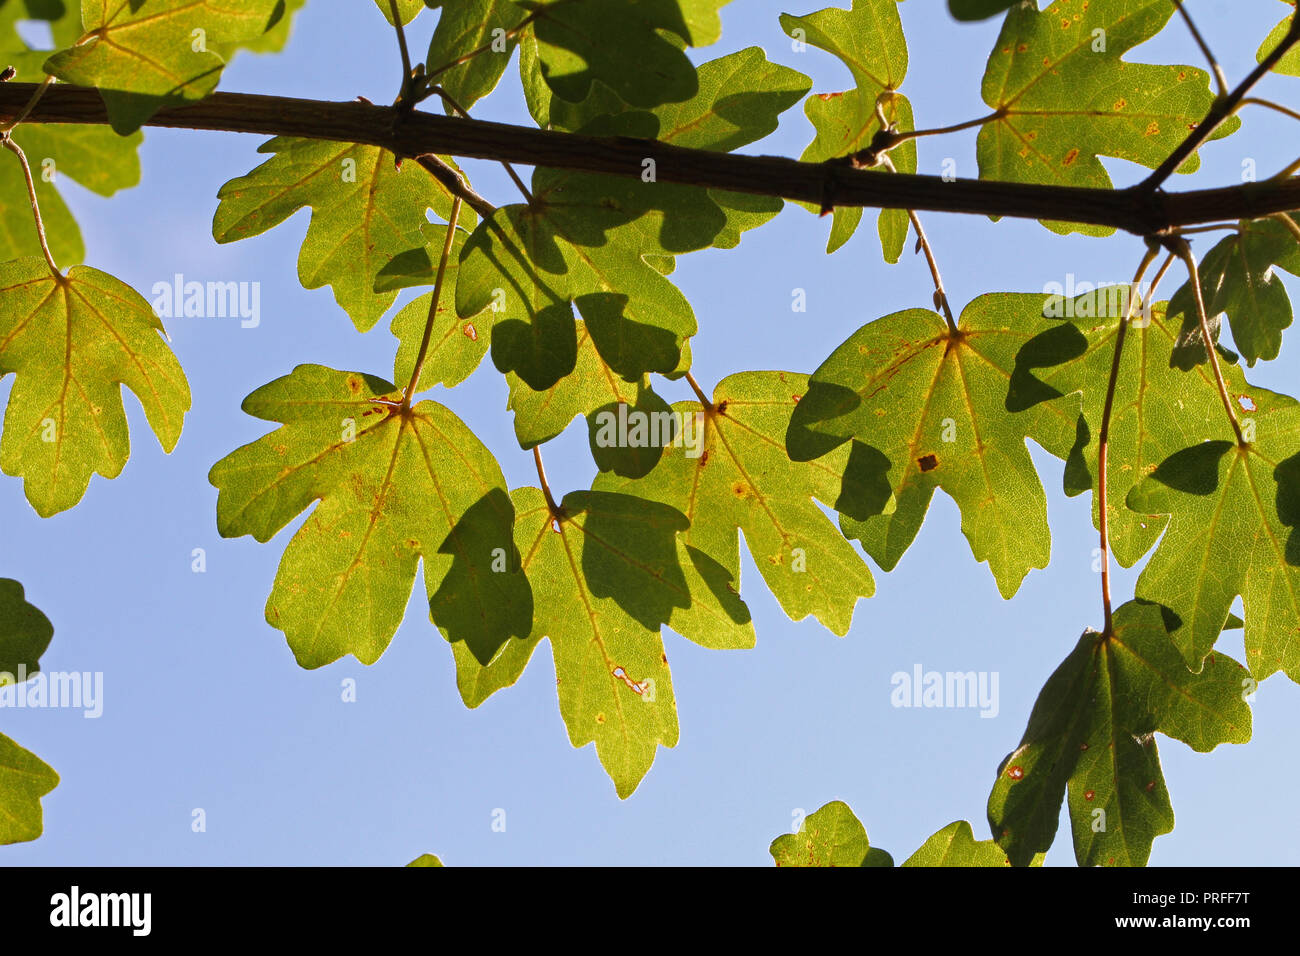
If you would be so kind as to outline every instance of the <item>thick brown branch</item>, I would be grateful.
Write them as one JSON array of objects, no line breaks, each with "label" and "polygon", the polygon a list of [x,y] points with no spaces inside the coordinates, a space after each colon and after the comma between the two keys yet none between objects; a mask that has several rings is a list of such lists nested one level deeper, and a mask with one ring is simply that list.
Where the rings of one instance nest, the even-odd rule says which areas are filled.
[{"label": "thick brown branch", "polygon": [[[808,163],[780,157],[739,155],[678,147],[649,140],[596,137],[418,112],[410,113],[362,102],[329,102],[249,94],[218,93],[194,104],[163,108],[147,123],[151,126],[293,136],[376,145],[408,158],[432,153],[641,178],[645,159],[654,159],[658,181],[724,189],[811,203],[1059,220],[1108,226],[1147,236],[1173,227],[1261,216],[1300,208],[1300,181],[1293,179],[1242,184],[1223,188],[1153,195],[1137,189],[1112,190],[970,180],[946,181],[939,176],[904,174],[887,175],[838,163]],[[96,89],[59,84],[49,89],[31,111],[26,123],[107,123],[107,113]],[[0,84],[0,120],[17,116],[33,97],[34,84]]]}]

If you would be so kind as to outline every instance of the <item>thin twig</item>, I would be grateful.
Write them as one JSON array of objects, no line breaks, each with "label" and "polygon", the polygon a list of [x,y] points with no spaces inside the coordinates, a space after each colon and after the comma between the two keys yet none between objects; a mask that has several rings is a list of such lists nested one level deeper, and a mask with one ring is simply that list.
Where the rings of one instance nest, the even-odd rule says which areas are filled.
[{"label": "thin twig", "polygon": [[[439,96],[458,114],[465,119],[471,119],[470,114],[440,85],[429,86],[429,91]],[[512,180],[530,206],[534,204],[534,200],[532,194],[516,171],[510,163],[502,161],[501,165]]]},{"label": "thin twig", "polygon": [[684,377],[691,387],[705,411],[710,411],[714,408],[712,403],[706,394],[702,389],[690,371],[686,371]]},{"label": "thin twig", "polygon": [[540,445],[533,447],[534,459],[541,489],[543,493],[552,518],[558,520],[563,517],[563,512],[554,498],[547,478],[541,453]]},{"label": "thin twig", "polygon": [[1178,235],[1186,235],[1225,230],[1238,232],[1242,231],[1239,223],[1215,223],[1198,226],[1181,227],[1176,230]]},{"label": "thin twig", "polygon": [[44,257],[52,274],[61,284],[64,278],[51,253],[47,239],[31,169],[24,152],[12,139],[8,132],[2,132],[0,136],[0,145],[17,156],[22,168],[38,238]]},{"label": "thin twig", "polygon": [[404,394],[402,407],[404,411],[410,409],[413,396],[416,392],[426,359],[443,289],[445,275],[454,244],[462,199],[458,196],[453,199],[452,208],[448,219],[447,232],[439,263],[425,327],[414,365],[410,382]]},{"label": "thin twig", "polygon": [[398,105],[409,110],[414,104],[411,97],[412,89],[412,65],[404,29],[396,0],[389,0],[389,4],[400,50],[403,72],[402,81],[399,92]]},{"label": "thin twig", "polygon": [[1270,217],[1282,223],[1292,234],[1296,239],[1300,243],[1300,227],[1291,216],[1286,213],[1278,213]]},{"label": "thin twig", "polygon": [[1226,75],[1184,5],[1183,0],[1173,0],[1174,5],[1186,23],[1194,39],[1208,62],[1215,77],[1221,96],[1228,96],[1229,90]]},{"label": "thin twig", "polygon": [[1300,120],[1300,112],[1291,109],[1268,99],[1256,97],[1246,97],[1241,100],[1241,105],[1257,105],[1277,112],[1296,120]]},{"label": "thin twig", "polygon": [[1277,46],[1266,56],[1234,90],[1217,98],[1204,119],[1162,163],[1137,187],[1140,192],[1152,194],[1202,145],[1206,142],[1223,123],[1236,112],[1242,101],[1249,93],[1300,40],[1300,10],[1293,15],[1289,29]]},{"label": "thin twig", "polygon": [[1230,397],[1218,358],[1217,350],[1210,331],[1207,311],[1200,282],[1198,265],[1189,245],[1185,239],[1173,238],[1171,248],[1176,252],[1186,265],[1197,311],[1201,333],[1218,388],[1221,400],[1239,446],[1243,447],[1247,444]]},{"label": "thin twig", "polygon": [[475,191],[458,171],[436,154],[427,153],[416,157],[417,162],[446,188],[452,195],[461,199],[481,217],[485,219],[491,218],[496,211],[496,207]]},{"label": "thin twig", "polygon": [[1158,255],[1158,246],[1149,245],[1133,279],[1124,314],[1117,329],[1114,353],[1103,409],[1098,441],[1098,496],[1101,569],[1101,585],[1104,615],[1104,636],[1111,636],[1113,628],[1112,603],[1110,589],[1110,557],[1108,501],[1108,447],[1110,426],[1121,363],[1123,346],[1134,306],[1134,295],[1151,263]]},{"label": "thin twig", "polygon": [[[936,257],[917,213],[909,208],[907,213],[912,226],[917,235],[918,245],[925,255],[931,274],[934,287],[934,301],[945,317],[950,333],[957,335],[959,329],[950,305]],[[887,154],[882,156],[882,162],[891,173],[897,172],[891,158]]]}]

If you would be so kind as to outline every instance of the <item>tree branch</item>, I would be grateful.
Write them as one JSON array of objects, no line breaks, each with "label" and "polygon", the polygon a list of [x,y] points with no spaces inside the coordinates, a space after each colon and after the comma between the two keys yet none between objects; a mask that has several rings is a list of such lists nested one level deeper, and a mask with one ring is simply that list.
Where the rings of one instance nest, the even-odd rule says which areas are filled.
[{"label": "tree branch", "polygon": [[[331,102],[249,94],[217,93],[197,103],[159,109],[146,126],[282,135],[365,144],[386,148],[402,158],[432,153],[640,178],[647,158],[655,159],[657,180],[789,199],[818,205],[854,206],[1058,220],[1108,226],[1144,236],[1164,232],[1174,227],[1257,217],[1300,209],[1300,180],[1286,179],[1175,193],[1145,191],[1138,186],[1120,190],[969,180],[946,181],[938,176],[901,173],[887,176],[839,163],[808,163],[780,157],[742,155],[679,147],[655,141],[623,137],[607,138],[416,112],[410,113],[362,102]],[[58,84],[48,89],[26,118],[25,123],[105,124],[109,118],[96,89]],[[32,98],[35,84],[0,84],[0,121],[18,116]]]}]

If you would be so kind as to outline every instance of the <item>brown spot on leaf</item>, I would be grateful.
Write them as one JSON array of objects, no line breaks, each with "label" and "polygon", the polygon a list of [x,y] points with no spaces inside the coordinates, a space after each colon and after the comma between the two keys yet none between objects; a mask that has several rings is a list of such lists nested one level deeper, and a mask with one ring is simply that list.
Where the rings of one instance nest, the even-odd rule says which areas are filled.
[{"label": "brown spot on leaf", "polygon": [[1145,135],[1149,137],[1158,135],[1160,131],[1159,123],[1153,120],[1148,126],[1145,131]]},{"label": "brown spot on leaf", "polygon": [[1063,158],[1063,165],[1068,167],[1072,165],[1076,160],[1079,154],[1079,149],[1075,148],[1068,151]]},{"label": "brown spot on leaf", "polygon": [[918,459],[918,465],[923,473],[936,469],[939,464],[937,457],[933,454],[927,454]]},{"label": "brown spot on leaf", "polygon": [[1018,765],[1014,765],[1008,769],[1007,774],[1013,780],[1018,781],[1024,778],[1024,772],[1022,767]]},{"label": "brown spot on leaf", "polygon": [[472,322],[467,322],[463,328],[463,334],[467,336],[472,341],[477,341],[477,330]]},{"label": "brown spot on leaf", "polygon": [[1085,791],[1084,796],[1085,801],[1091,802],[1094,798],[1095,794],[1095,791],[1090,789],[1090,790]]}]

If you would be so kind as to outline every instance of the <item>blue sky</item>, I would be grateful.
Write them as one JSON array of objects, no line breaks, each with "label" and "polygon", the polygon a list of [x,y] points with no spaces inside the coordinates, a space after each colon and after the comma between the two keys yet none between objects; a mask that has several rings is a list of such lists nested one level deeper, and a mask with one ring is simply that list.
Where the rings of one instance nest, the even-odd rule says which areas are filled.
[{"label": "blue sky", "polygon": [[[371,668],[349,659],[309,673],[297,667],[280,633],[264,623],[263,606],[292,526],[267,545],[218,537],[210,465],[267,429],[238,410],[245,394],[305,361],[391,376],[394,343],[385,320],[361,336],[326,290],[301,289],[295,268],[307,212],[261,237],[220,247],[210,237],[218,187],[259,163],[257,136],[148,130],[142,150],[143,185],[109,200],[65,187],[86,237],[89,262],[143,291],[172,277],[261,282],[261,326],[242,329],[237,319],[170,319],[169,331],[195,397],[176,453],[161,454],[131,396],[132,459],[118,481],[96,480],[77,509],[46,521],[34,515],[16,479],[0,478],[0,576],[17,578],[57,627],[44,669],[104,672],[104,715],[95,721],[64,710],[0,711],[0,729],[56,767],[63,782],[45,801],[45,836],[0,852],[11,864],[391,865],[434,851],[449,864],[767,864],[770,839],[790,828],[793,813],[843,798],[865,823],[873,843],[902,860],[936,829],[964,818],[985,838],[985,804],[998,762],[1017,742],[1041,684],[1100,613],[1089,499],[1060,493],[1061,463],[1032,447],[1049,496],[1054,561],[1004,603],[986,567],[972,560],[953,502],[940,493],[916,542],[893,573],[877,573],[877,596],[860,603],[846,638],[784,617],[746,554],[741,574],[759,637],[754,651],[709,652],[666,633],[682,731],[631,798],[620,802],[591,749],[573,750],[559,718],[549,648],[540,648],[520,683],[470,712],[456,694],[451,652],[421,610],[420,587],[388,652]],[[705,386],[747,368],[810,371],[863,322],[930,301],[929,275],[920,256],[886,266],[870,227],[832,257],[824,254],[827,223],[793,206],[734,250],[684,256],[674,277],[698,315],[694,374]],[[1163,737],[1159,744],[1178,826],[1155,843],[1152,864],[1296,864],[1294,729],[1300,721],[1300,690],[1279,674],[1259,687],[1253,742],[1202,755]],[[924,215],[955,307],[986,291],[1038,291],[1067,277],[1127,282],[1142,251],[1138,239],[1059,238],[1035,223]],[[389,102],[398,70],[393,33],[369,1],[309,0],[284,55],[238,57],[223,77],[224,90]],[[909,0],[900,7],[911,46],[907,92],[921,126],[937,127],[983,115],[979,81],[998,26],[954,24],[939,0]],[[818,92],[848,87],[848,73],[826,53],[793,51],[776,16],[817,10],[785,0],[737,0],[723,10],[724,38],[699,60],[761,44],[770,58],[810,74]],[[462,416],[496,454],[512,487],[536,482],[531,457],[515,444],[503,380],[487,361],[463,387],[431,394]],[[1203,171],[1171,188],[1239,182],[1245,157],[1264,174],[1295,159],[1295,121],[1254,109],[1243,132],[1207,147]],[[1000,711],[894,709],[889,676],[920,664],[925,670],[998,672]],[[1273,0],[1189,4],[1231,78],[1245,75],[1261,40],[1288,8]],[[556,491],[587,487],[594,473],[581,421],[545,450]],[[974,133],[919,141],[921,170],[935,172],[952,156],[960,176],[975,176]],[[1202,65],[1188,34],[1175,23],[1129,59]],[[798,106],[754,152],[799,155],[812,133]],[[1295,392],[1300,354],[1289,342],[1280,359],[1249,371],[1256,384]],[[476,116],[526,122],[514,69]],[[488,163],[466,164],[478,189],[499,203],[513,199],[508,182]],[[1259,92],[1294,104],[1300,80],[1273,76]],[[427,12],[410,29],[413,47],[422,51],[434,22]],[[1048,862],[1074,862],[1066,823]],[[1117,184],[1136,181],[1142,169],[1108,160]],[[1120,571],[1114,586],[1121,600],[1132,594],[1133,573]],[[1241,631],[1227,634],[1220,648],[1241,660]],[[807,289],[807,314],[791,314],[793,289]],[[670,401],[689,398],[685,384],[660,383]],[[206,549],[207,573],[191,572],[193,549]],[[340,700],[344,679],[357,680],[356,703]],[[191,832],[194,809],[206,812],[207,832]],[[505,810],[505,832],[492,829],[495,810]]]}]

